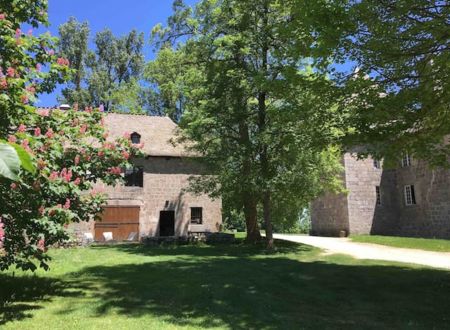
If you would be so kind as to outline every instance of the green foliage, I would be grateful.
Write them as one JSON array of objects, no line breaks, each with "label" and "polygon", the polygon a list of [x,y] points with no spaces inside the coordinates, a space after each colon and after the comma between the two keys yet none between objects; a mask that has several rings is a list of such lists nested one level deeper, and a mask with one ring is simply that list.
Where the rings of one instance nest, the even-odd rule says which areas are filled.
[{"label": "green foliage", "polygon": [[47,269],[49,257],[46,252],[47,247],[63,241],[68,237],[64,227],[71,222],[88,221],[100,212],[106,196],[91,189],[99,181],[109,185],[121,180],[121,167],[128,166],[128,158],[140,155],[139,151],[132,146],[128,138],[122,138],[116,141],[108,141],[103,125],[103,113],[87,108],[85,112],[35,109],[32,105],[39,93],[52,91],[56,83],[64,80],[73,72],[69,67],[70,62],[65,58],[56,56],[53,49],[57,40],[48,34],[33,36],[32,31],[25,35],[20,29],[21,23],[28,23],[36,27],[41,23],[46,23],[47,1],[0,1],[0,141],[8,139],[8,144],[0,142],[0,270],[13,266],[25,270],[35,270],[38,266]]},{"label": "green foliage", "polygon": [[[156,60],[147,67],[147,72],[173,111],[183,111],[181,122],[183,138],[195,141],[191,148],[202,155],[206,167],[216,176],[196,178],[192,180],[192,190],[209,192],[212,196],[222,195],[226,205],[239,213],[243,208],[248,227],[249,221],[255,224],[258,204],[263,206],[265,219],[272,217],[275,222],[296,221],[299,213],[308,203],[325,189],[340,189],[335,175],[340,171],[338,148],[333,146],[342,134],[342,121],[335,103],[339,95],[326,74],[330,44],[320,43],[314,28],[303,21],[303,15],[296,16],[297,2],[256,0],[248,1],[205,1],[198,2],[194,10],[179,1],[174,2],[174,12],[167,27],[157,26],[153,31],[153,41],[162,48]],[[162,77],[164,72],[169,72],[169,78]]]},{"label": "green foliage", "polygon": [[355,242],[377,244],[396,247],[403,248],[407,248],[423,250],[441,252],[450,252],[450,241],[442,239],[428,239],[424,238],[402,237],[385,236],[369,235],[351,235],[351,240]]},{"label": "green foliage", "polygon": [[89,26],[87,22],[81,23],[71,16],[68,22],[60,26],[59,31],[60,35],[59,52],[68,58],[76,69],[69,84],[63,91],[63,101],[72,104],[76,103],[81,107],[93,105],[97,106],[104,105],[106,111],[140,113],[146,105],[146,100],[144,96],[146,89],[138,83],[141,77],[144,63],[143,49],[144,37],[142,33],[138,33],[134,30],[125,36],[119,37],[114,36],[110,30],[106,29],[97,33],[94,39],[95,47],[94,51],[88,50]]},{"label": "green foliage", "polygon": [[341,106],[351,110],[348,124],[352,129],[348,134],[346,142],[350,145],[363,144],[367,145],[367,153],[373,154],[380,158],[384,155],[389,163],[396,160],[406,151],[420,158],[426,159],[433,164],[448,166],[449,144],[443,144],[445,135],[450,134],[450,68],[448,64],[450,60],[450,44],[448,36],[448,19],[450,15],[450,5],[444,1],[413,0],[363,1],[350,1],[341,19],[348,22],[341,45],[341,58],[353,61],[359,69],[359,74],[346,81],[348,101]]},{"label": "green foliage", "polygon": [[32,162],[30,155],[20,146],[16,144],[4,142],[0,140],[0,177],[4,177],[13,180],[17,180],[20,169],[20,167],[32,173],[36,170]]}]

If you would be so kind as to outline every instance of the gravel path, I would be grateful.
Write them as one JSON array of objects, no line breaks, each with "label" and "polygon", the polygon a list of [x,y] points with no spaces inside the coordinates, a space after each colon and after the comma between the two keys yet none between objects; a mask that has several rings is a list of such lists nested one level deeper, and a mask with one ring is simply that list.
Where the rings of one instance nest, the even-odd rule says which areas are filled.
[{"label": "gravel path", "polygon": [[418,264],[438,268],[450,269],[450,253],[426,251],[422,250],[391,247],[375,244],[351,242],[348,238],[336,238],[309,236],[274,234],[275,238],[309,245],[321,248],[331,253],[347,254],[359,259],[373,259],[409,263]]}]

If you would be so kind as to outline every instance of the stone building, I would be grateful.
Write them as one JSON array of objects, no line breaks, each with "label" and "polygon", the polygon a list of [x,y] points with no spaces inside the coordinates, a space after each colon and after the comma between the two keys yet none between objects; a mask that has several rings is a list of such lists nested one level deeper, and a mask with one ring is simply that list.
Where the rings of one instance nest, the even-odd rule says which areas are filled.
[{"label": "stone building", "polygon": [[218,232],[222,222],[220,199],[211,200],[207,195],[197,196],[184,191],[188,186],[188,177],[204,174],[198,164],[193,159],[195,155],[186,151],[181,144],[174,145],[171,141],[175,136],[177,125],[167,117],[119,114],[108,114],[105,119],[105,124],[112,138],[123,136],[126,132],[130,133],[133,143],[143,143],[144,158],[134,161],[134,168],[129,170],[124,173],[126,184],[114,187],[97,187],[105,190],[108,195],[108,202],[104,209],[102,221],[76,224],[73,229],[76,235],[81,235],[85,233],[92,233],[96,240],[103,240],[103,232],[111,232],[114,240],[126,240],[133,233],[138,233],[134,239],[150,236],[186,236],[190,233]]},{"label": "stone building", "polygon": [[442,168],[433,169],[427,166],[426,162],[414,159],[406,155],[396,169],[383,169],[381,162],[372,159],[358,160],[351,154],[347,152],[342,159],[344,170],[342,177],[347,193],[337,194],[326,194],[313,202],[311,206],[312,230],[312,235],[335,236],[353,234],[366,234],[423,237],[450,238],[450,171]]}]

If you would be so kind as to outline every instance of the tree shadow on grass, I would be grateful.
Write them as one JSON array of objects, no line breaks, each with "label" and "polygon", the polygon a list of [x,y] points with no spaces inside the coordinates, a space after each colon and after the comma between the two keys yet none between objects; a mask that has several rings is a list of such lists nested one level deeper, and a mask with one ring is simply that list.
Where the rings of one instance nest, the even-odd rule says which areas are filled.
[{"label": "tree shadow on grass", "polygon": [[51,300],[54,296],[61,296],[65,297],[82,295],[81,286],[74,290],[71,285],[60,280],[36,276],[19,276],[17,277],[6,274],[0,274],[0,326],[9,322],[20,320],[31,317],[30,311],[40,309],[43,302]]},{"label": "tree shadow on grass", "polygon": [[212,244],[200,243],[178,244],[171,243],[154,246],[146,246],[142,244],[128,244],[106,245],[95,245],[90,248],[100,250],[114,249],[122,252],[147,256],[177,256],[184,255],[198,257],[206,257],[211,256],[215,257],[226,256],[230,256],[249,257],[257,255],[279,255],[289,253],[309,252],[315,250],[320,251],[311,246],[285,241],[277,240],[275,250],[269,251],[265,249],[266,244],[262,242],[255,244],[244,243],[243,239],[239,239],[234,243],[220,243]]},{"label": "tree shadow on grass", "polygon": [[102,289],[94,293],[99,305],[95,311],[100,318],[113,312],[129,317],[138,317],[149,315],[160,317],[173,326],[215,327],[228,327],[234,329],[362,328],[446,328],[450,321],[450,273],[439,270],[372,265],[340,265],[323,262],[303,262],[283,257],[259,258],[184,258],[168,261],[112,266],[90,267],[76,274],[77,278],[102,283]]}]

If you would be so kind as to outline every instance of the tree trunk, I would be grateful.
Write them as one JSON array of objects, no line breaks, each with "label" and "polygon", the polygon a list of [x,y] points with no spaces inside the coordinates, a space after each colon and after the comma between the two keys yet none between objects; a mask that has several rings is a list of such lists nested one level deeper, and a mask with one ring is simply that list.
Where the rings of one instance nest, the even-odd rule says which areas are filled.
[{"label": "tree trunk", "polygon": [[257,205],[256,201],[253,197],[249,196],[244,196],[244,211],[246,222],[246,227],[247,231],[246,238],[246,242],[255,243],[261,240],[260,230],[257,221]]},{"label": "tree trunk", "polygon": [[[262,195],[263,199],[263,216],[266,229],[267,249],[273,249],[274,245],[271,215],[271,195],[270,188],[268,183],[271,178],[269,166],[269,161],[268,146],[264,136],[267,129],[267,108],[266,101],[268,97],[267,92],[263,87],[258,94],[258,126],[260,137],[260,156],[261,172],[264,186]],[[267,36],[262,46],[261,55],[261,67],[263,76],[267,78],[269,75],[268,65],[269,49],[267,38]],[[262,22],[262,33],[265,37],[265,31],[268,25],[268,19],[269,11],[267,2],[265,1]]]},{"label": "tree trunk", "polygon": [[273,249],[274,247],[273,230],[271,220],[271,195],[269,191],[264,192],[263,203],[263,212],[265,224],[265,228],[267,244],[267,248],[269,249]]}]

